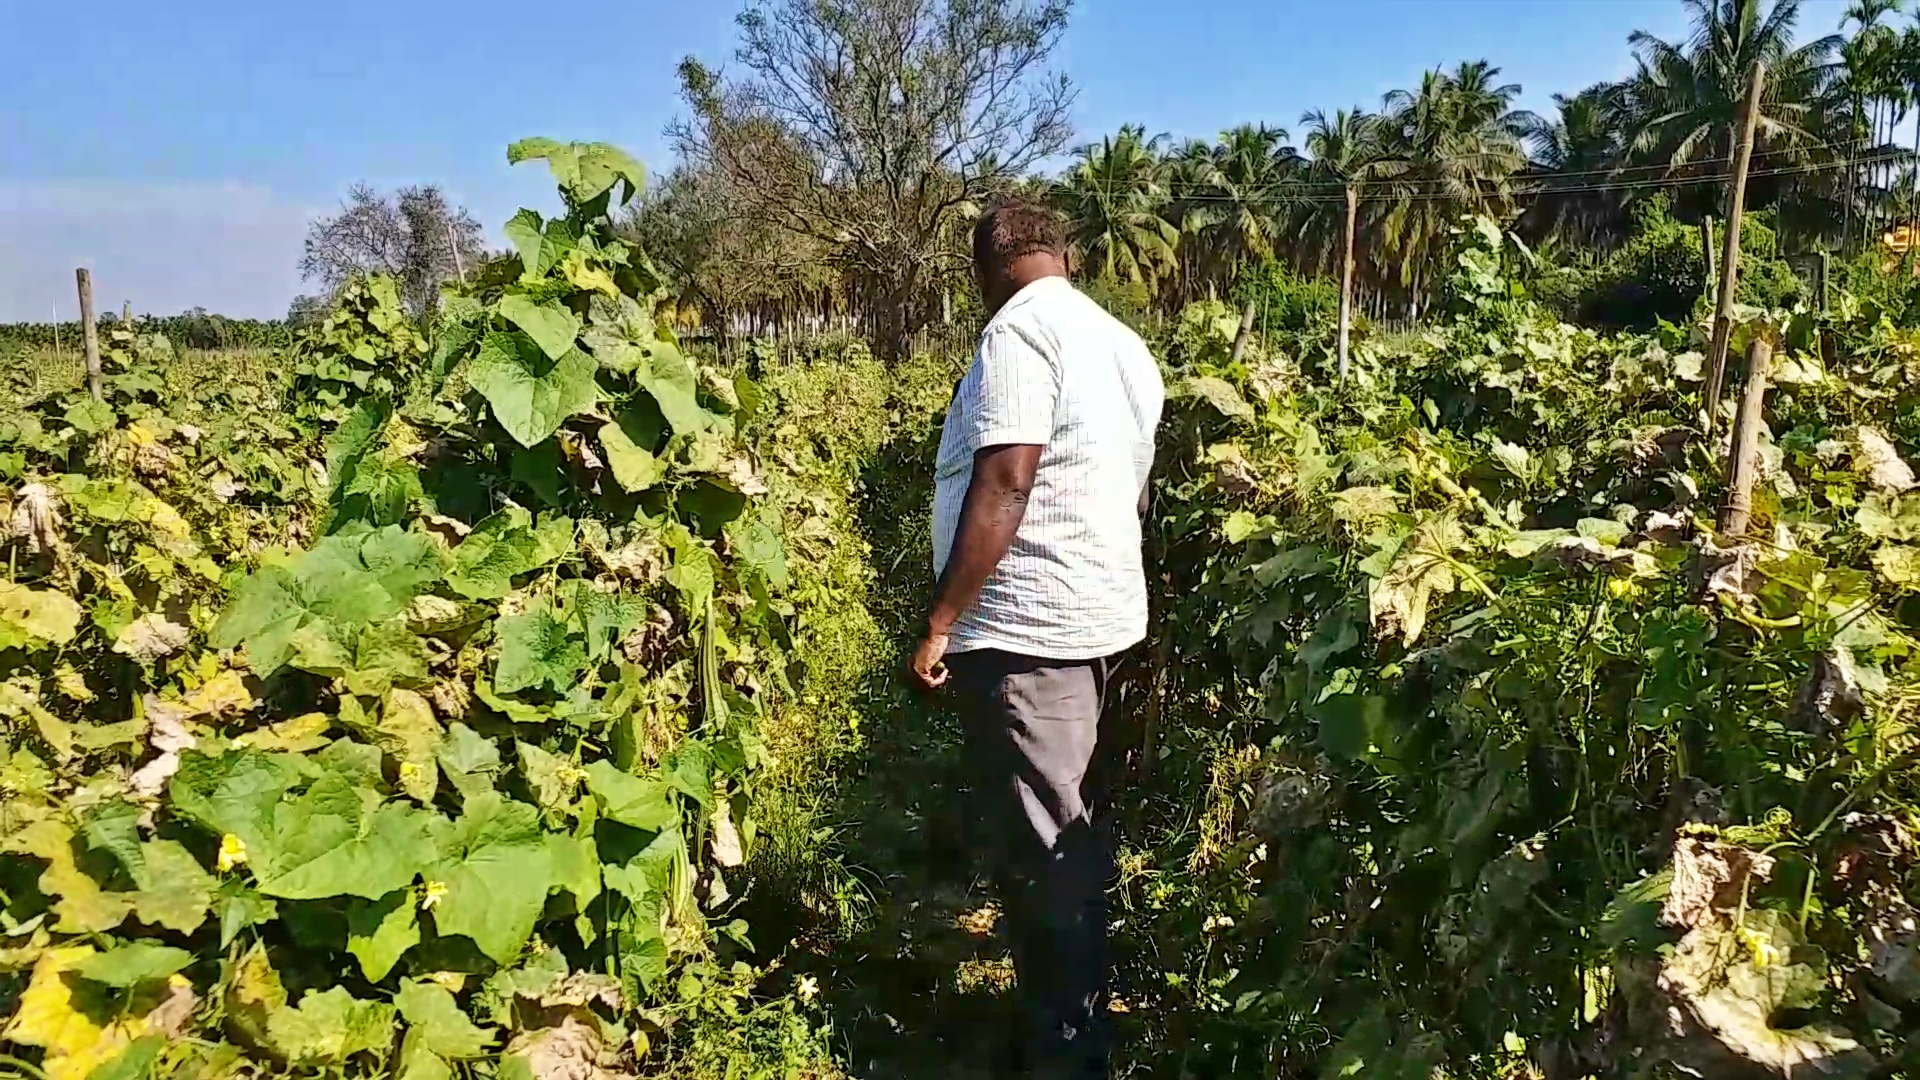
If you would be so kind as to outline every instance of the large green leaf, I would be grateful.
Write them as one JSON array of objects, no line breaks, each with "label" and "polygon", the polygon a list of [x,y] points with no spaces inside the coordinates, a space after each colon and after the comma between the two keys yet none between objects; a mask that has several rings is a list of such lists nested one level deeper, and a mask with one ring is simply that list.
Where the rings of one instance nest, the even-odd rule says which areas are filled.
[{"label": "large green leaf", "polygon": [[281,1007],[268,1016],[267,1029],[274,1046],[296,1066],[341,1065],[358,1053],[369,1052],[385,1053],[391,1042],[394,1023],[394,1006],[355,999],[345,988],[336,986],[324,991],[308,991],[296,1007]]},{"label": "large green leaf", "polygon": [[11,648],[37,649],[71,642],[76,635],[81,615],[81,607],[65,594],[46,589],[36,589],[0,581],[0,650]]},{"label": "large green leaf", "polygon": [[550,437],[567,418],[592,406],[600,397],[595,377],[596,364],[590,356],[574,348],[555,360],[549,358],[538,343],[524,333],[489,333],[466,370],[469,383],[487,400],[497,420],[520,445],[530,448]]},{"label": "large green leaf", "polygon": [[464,1059],[482,1056],[494,1040],[493,1029],[476,1026],[467,1017],[449,991],[436,983],[424,980],[410,980],[402,983],[394,1000],[400,1014],[409,1026],[409,1038],[417,1037],[430,1051],[444,1059]]},{"label": "large green leaf", "polygon": [[581,323],[577,316],[554,300],[536,304],[525,296],[516,294],[503,297],[496,306],[498,313],[516,326],[537,344],[550,360],[558,360],[574,350]]},{"label": "large green leaf", "polygon": [[215,756],[191,750],[182,753],[179,768],[169,782],[168,792],[174,813],[217,835],[232,834],[252,852],[270,850],[274,808],[299,777],[298,767],[287,759],[251,750],[228,751]]},{"label": "large green leaf", "polygon": [[403,887],[373,902],[356,897],[349,901],[346,911],[348,951],[359,960],[363,973],[370,982],[382,981],[406,951],[421,940],[412,889]]},{"label": "large green leaf", "polygon": [[[306,629],[308,647],[329,640],[348,643],[359,626],[382,623],[402,614],[415,595],[444,574],[444,559],[430,538],[391,525],[376,529],[360,527],[323,538],[307,553],[285,564],[265,564],[243,580],[209,637],[214,648],[246,647],[249,664],[261,675],[271,674],[301,652],[301,632]],[[330,652],[324,649],[313,655],[317,663]]]},{"label": "large green leaf", "polygon": [[551,856],[539,824],[537,809],[489,791],[470,797],[458,821],[437,826],[442,859],[431,871],[433,879],[445,887],[432,912],[439,933],[464,935],[472,939],[483,953],[503,965],[509,964],[528,940],[554,881]]},{"label": "large green leaf", "polygon": [[75,974],[90,981],[117,988],[127,988],[146,982],[163,980],[188,966],[193,960],[193,955],[186,950],[150,942],[134,942],[83,957],[72,964],[71,969]]},{"label": "large green leaf", "polygon": [[657,484],[664,476],[662,464],[654,454],[636,444],[618,423],[611,422],[601,426],[599,440],[606,454],[608,467],[623,490],[630,492],[642,491]]},{"label": "large green leaf", "polygon": [[618,181],[625,180],[626,188],[622,202],[644,188],[644,170],[638,161],[616,147],[603,142],[561,142],[536,136],[510,144],[507,154],[510,165],[541,158],[547,161],[554,178],[575,204],[585,203],[609,192]]},{"label": "large green leaf", "polygon": [[650,351],[647,362],[637,367],[633,373],[634,379],[653,399],[676,434],[691,435],[706,429],[714,417],[697,401],[697,378],[691,364],[675,349],[658,348]]},{"label": "large green leaf", "polygon": [[193,933],[205,920],[212,905],[216,881],[178,840],[152,840],[142,845],[143,872],[135,877],[140,890],[134,896],[134,913],[143,922],[185,934]]},{"label": "large green leaf", "polygon": [[300,798],[277,807],[271,853],[259,866],[259,887],[266,895],[288,899],[316,899],[341,895],[377,899],[410,884],[419,872],[433,862],[435,851],[427,829],[433,817],[399,803],[378,803],[379,795],[356,788],[334,773],[317,780]]},{"label": "large green leaf", "polygon": [[570,688],[576,675],[588,662],[584,643],[544,600],[519,615],[499,619],[496,628],[501,647],[494,680],[494,690],[504,694],[544,686],[562,693]]},{"label": "large green leaf", "polygon": [[568,551],[574,522],[566,517],[542,515],[537,524],[527,510],[517,506],[511,506],[482,520],[454,551],[454,565],[448,576],[448,585],[456,592],[471,599],[499,599],[511,591],[513,578],[548,564]]},{"label": "large green leaf", "polygon": [[665,831],[678,823],[678,815],[670,788],[660,780],[637,777],[623,771],[603,759],[588,765],[585,770],[588,787],[599,800],[604,817],[644,831]]}]

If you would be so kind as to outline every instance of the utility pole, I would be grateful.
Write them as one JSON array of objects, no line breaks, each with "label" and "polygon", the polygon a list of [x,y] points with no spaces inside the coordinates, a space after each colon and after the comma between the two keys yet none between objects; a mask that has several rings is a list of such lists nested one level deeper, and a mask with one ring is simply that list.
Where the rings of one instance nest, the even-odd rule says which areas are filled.
[{"label": "utility pole", "polygon": [[1762,102],[1766,66],[1764,60],[1755,60],[1739,121],[1738,136],[1728,199],[1724,240],[1719,277],[1710,363],[1703,401],[1706,412],[1706,430],[1710,435],[1716,425],[1720,395],[1723,387],[1740,250],[1740,242],[1747,176]]},{"label": "utility pole", "polygon": [[76,269],[76,278],[87,373],[90,392],[95,401],[103,401],[103,382],[93,301],[93,290],[89,271],[85,267]]}]

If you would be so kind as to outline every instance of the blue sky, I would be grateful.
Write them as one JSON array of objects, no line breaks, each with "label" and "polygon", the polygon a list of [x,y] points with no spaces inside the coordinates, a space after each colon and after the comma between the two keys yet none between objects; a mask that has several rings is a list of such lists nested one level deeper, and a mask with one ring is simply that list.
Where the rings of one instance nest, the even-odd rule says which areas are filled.
[{"label": "blue sky", "polygon": [[[520,0],[100,0],[0,0],[0,184],[0,321],[73,317],[72,268],[90,266],[104,307],[171,313],[197,305],[234,315],[277,316],[301,288],[296,263],[307,222],[333,208],[350,184],[440,183],[494,232],[522,203],[545,209],[553,199],[542,169],[505,165],[505,144],[527,135],[617,142],[657,168],[669,160],[663,129],[680,111],[673,67],[685,54],[723,63],[731,51],[738,0],[634,0],[610,6],[546,8]],[[1484,56],[1525,87],[1524,104],[1548,109],[1551,95],[1631,71],[1626,35],[1637,27],[1677,40],[1686,30],[1679,0],[1079,0],[1056,62],[1080,88],[1074,118],[1082,138],[1134,121],[1178,136],[1211,134],[1241,121],[1293,124],[1307,107],[1375,106],[1383,92],[1415,83],[1423,69]],[[1812,37],[1835,28],[1844,0],[1804,0],[1800,32]]]}]

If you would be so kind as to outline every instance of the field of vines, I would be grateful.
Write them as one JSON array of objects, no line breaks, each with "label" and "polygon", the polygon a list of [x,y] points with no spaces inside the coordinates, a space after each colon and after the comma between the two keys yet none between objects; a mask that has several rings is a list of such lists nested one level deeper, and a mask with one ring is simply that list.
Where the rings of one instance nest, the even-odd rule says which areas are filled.
[{"label": "field of vines", "polygon": [[[422,326],[383,277],[347,288],[322,323],[241,363],[183,349],[152,325],[106,326],[104,399],[25,352],[8,361],[0,433],[0,1079],[566,1080],[988,1078],[1011,1007],[1008,951],[970,842],[956,724],[900,684],[899,655],[930,584],[927,515],[939,421],[965,355],[922,355],[884,365],[846,339],[754,342],[723,358],[683,346],[656,314],[665,282],[608,219],[641,185],[640,165],[610,146],[526,140],[508,158],[550,167],[559,203],[506,223],[514,254],[477,269]],[[1326,326],[1258,338],[1230,361],[1239,313],[1205,301],[1149,335],[1169,382],[1148,539],[1154,627],[1117,679],[1116,737],[1126,753],[1115,918],[1118,1075],[1177,1078],[1920,1077],[1920,656],[1920,326],[1842,291],[1823,309],[1737,310],[1735,366],[1754,337],[1773,343],[1751,523],[1722,534],[1733,400],[1702,402],[1703,327],[1607,334],[1564,324],[1526,296],[1521,247],[1481,219],[1457,227],[1444,303],[1415,334],[1361,334],[1351,377],[1334,381]]]}]

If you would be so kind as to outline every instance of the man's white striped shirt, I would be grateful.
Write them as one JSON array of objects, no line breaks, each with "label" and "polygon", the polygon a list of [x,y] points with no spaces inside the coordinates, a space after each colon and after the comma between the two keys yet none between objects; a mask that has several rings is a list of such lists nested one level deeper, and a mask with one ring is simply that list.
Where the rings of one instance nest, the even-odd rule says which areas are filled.
[{"label": "man's white striped shirt", "polygon": [[933,524],[935,573],[945,570],[977,450],[994,445],[1035,444],[1043,446],[1030,499],[1011,548],[951,632],[950,652],[994,648],[1046,659],[1088,659],[1117,653],[1144,638],[1147,612],[1137,499],[1148,478],[1165,393],[1157,364],[1138,335],[1062,278],[1046,278],[1027,285],[996,314],[983,332],[976,359],[959,386],[946,416],[937,463]]}]

